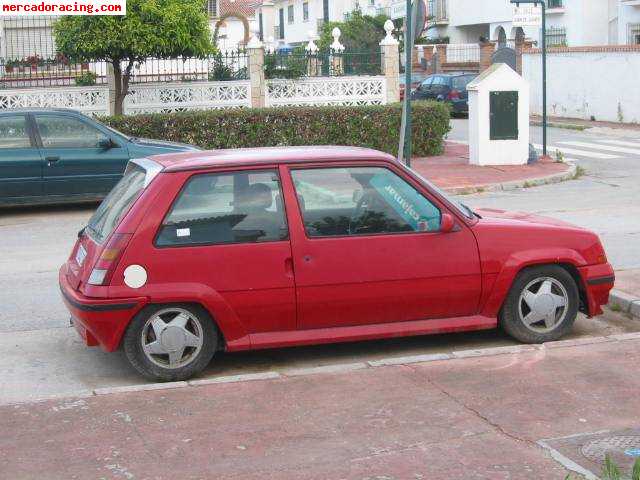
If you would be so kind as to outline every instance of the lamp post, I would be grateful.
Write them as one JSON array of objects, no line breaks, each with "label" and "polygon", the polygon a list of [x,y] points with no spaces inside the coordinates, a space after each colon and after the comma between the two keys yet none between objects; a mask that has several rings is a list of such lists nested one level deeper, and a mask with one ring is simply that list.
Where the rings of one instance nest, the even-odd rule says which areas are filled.
[{"label": "lamp post", "polygon": [[546,47],[546,5],[545,0],[511,0],[511,3],[517,6],[521,3],[538,5],[540,3],[542,10],[542,37],[541,41],[542,53],[542,66],[543,88],[543,155],[547,156],[547,76]]}]

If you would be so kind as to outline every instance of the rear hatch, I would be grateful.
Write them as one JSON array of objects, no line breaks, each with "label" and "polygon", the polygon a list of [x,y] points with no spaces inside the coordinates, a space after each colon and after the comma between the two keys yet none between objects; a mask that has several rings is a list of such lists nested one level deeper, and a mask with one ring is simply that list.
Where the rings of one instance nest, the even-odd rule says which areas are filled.
[{"label": "rear hatch", "polygon": [[100,205],[85,227],[79,232],[77,241],[67,263],[67,279],[71,287],[77,290],[82,290],[84,285],[88,283],[92,285],[107,285],[119,258],[127,243],[130,235],[114,234],[119,224],[134,204],[146,187],[163,167],[147,159],[130,161],[122,178]]}]

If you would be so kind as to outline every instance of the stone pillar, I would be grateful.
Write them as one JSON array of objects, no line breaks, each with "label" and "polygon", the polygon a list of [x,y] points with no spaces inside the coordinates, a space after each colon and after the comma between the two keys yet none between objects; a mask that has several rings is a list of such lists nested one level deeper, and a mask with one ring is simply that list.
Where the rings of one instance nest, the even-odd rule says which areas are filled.
[{"label": "stone pillar", "polygon": [[332,36],[334,40],[330,47],[331,49],[331,67],[333,75],[340,76],[344,74],[344,61],[343,54],[345,50],[345,46],[340,43],[341,30],[336,26],[332,31]]},{"label": "stone pillar", "polygon": [[434,73],[442,73],[442,65],[447,63],[447,54],[446,56],[447,48],[447,44],[437,44],[436,47],[436,55],[437,59],[434,65]]},{"label": "stone pillar", "polygon": [[524,51],[530,50],[533,46],[533,41],[520,39],[518,38],[515,45],[516,57],[516,71],[522,76],[522,56]]},{"label": "stone pillar", "polygon": [[116,95],[115,78],[113,66],[111,63],[106,63],[106,73],[108,89],[108,96],[107,100],[108,104],[108,115],[115,115]]},{"label": "stone pillar", "polygon": [[492,65],[492,57],[495,51],[495,42],[482,42],[478,45],[480,46],[480,51],[479,72],[482,73]]},{"label": "stone pillar", "polygon": [[387,103],[396,103],[400,101],[400,91],[399,78],[400,72],[399,59],[399,42],[394,38],[392,34],[394,27],[392,20],[387,20],[384,26],[386,32],[386,36],[380,43],[382,54],[382,71],[386,79],[387,99]]},{"label": "stone pillar", "polygon": [[254,34],[247,46],[249,69],[249,75],[251,87],[251,108],[261,108],[265,107],[266,91],[266,84],[264,70],[264,46]]}]

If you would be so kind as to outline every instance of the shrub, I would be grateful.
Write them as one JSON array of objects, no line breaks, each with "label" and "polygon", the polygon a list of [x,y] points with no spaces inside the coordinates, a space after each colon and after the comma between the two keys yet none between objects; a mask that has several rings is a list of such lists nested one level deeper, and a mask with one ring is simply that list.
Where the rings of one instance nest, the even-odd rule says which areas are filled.
[{"label": "shrub", "polygon": [[[278,107],[274,108],[196,111],[161,114],[149,114],[129,116],[107,117],[102,119],[106,124],[131,136],[155,138],[192,144],[205,149],[215,149],[272,146],[319,145],[344,145],[368,147],[397,155],[402,108],[399,103],[383,106]],[[413,151],[416,156],[436,155],[442,153],[444,137],[449,130],[449,108],[445,103],[427,102],[415,102],[413,120]]]},{"label": "shrub", "polygon": [[92,86],[96,84],[97,76],[95,72],[87,71],[75,77],[75,84],[78,86]]}]

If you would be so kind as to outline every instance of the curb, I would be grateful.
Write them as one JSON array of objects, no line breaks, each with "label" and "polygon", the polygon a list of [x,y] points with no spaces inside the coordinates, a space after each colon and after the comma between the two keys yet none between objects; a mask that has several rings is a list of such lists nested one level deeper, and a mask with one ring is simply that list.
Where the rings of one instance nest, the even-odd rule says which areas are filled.
[{"label": "curb", "polygon": [[564,182],[575,178],[577,171],[577,165],[573,162],[567,161],[566,163],[570,168],[566,171],[542,177],[532,178],[492,184],[444,188],[445,192],[455,195],[467,195],[477,193],[501,191],[507,191],[549,184]]},{"label": "curb", "polygon": [[333,364],[319,367],[312,367],[255,373],[216,377],[207,379],[162,383],[154,383],[115,387],[100,388],[89,391],[85,390],[65,394],[44,396],[40,398],[28,399],[0,404],[0,406],[40,403],[53,400],[64,401],[75,399],[125,393],[181,389],[185,388],[191,389],[214,384],[241,383],[256,381],[280,380],[289,377],[310,376],[320,374],[337,374],[382,367],[402,366],[439,361],[454,361],[483,358],[494,356],[549,351],[562,348],[569,348],[602,343],[640,340],[640,332],[628,333],[597,337],[588,337],[550,342],[538,345],[529,345],[525,344],[479,349],[473,349],[444,353],[397,357],[354,363]]},{"label": "curb", "polygon": [[608,306],[611,310],[627,314],[636,319],[640,319],[640,299],[636,295],[632,295],[619,290],[613,289],[610,293]]}]

